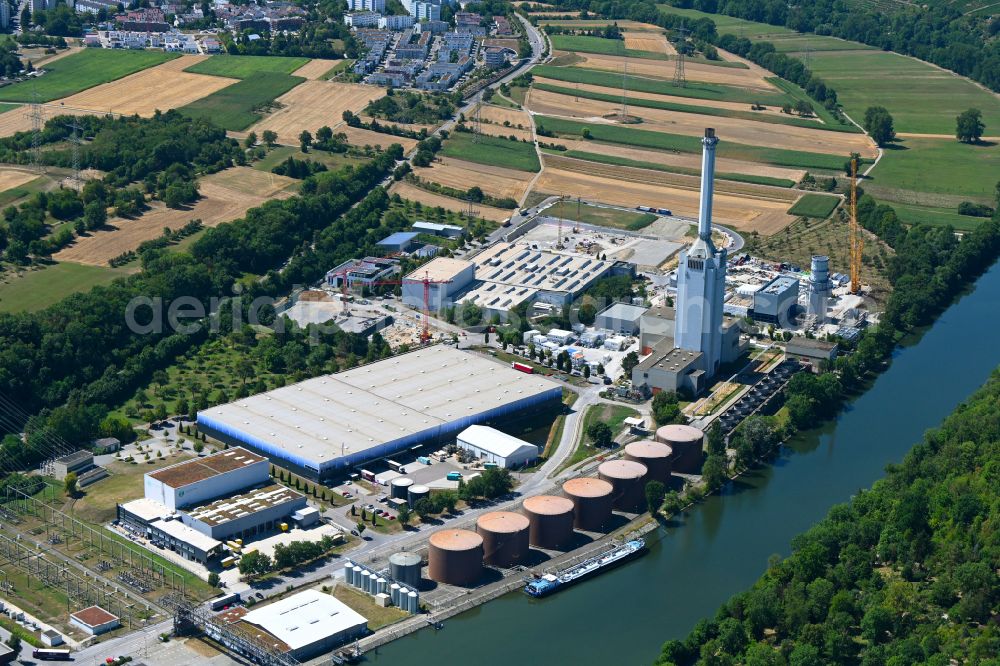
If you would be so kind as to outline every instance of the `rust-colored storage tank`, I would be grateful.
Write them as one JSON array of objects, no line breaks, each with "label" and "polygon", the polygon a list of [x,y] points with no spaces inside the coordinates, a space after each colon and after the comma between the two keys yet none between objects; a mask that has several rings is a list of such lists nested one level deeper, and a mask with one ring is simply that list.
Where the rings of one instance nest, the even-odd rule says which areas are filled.
[{"label": "rust-colored storage tank", "polygon": [[673,471],[685,473],[696,473],[701,465],[703,448],[704,434],[701,430],[687,425],[671,424],[659,428],[656,432],[656,440],[669,446],[674,450]]},{"label": "rust-colored storage tank", "polygon": [[599,530],[611,518],[613,486],[606,481],[595,478],[580,478],[567,480],[561,488],[574,505],[574,528],[590,531]]},{"label": "rust-colored storage tank", "polygon": [[574,505],[572,501],[563,497],[540,495],[525,499],[523,509],[529,520],[529,541],[531,545],[546,549],[558,549],[569,544],[573,537],[574,511]]},{"label": "rust-colored storage tank", "polygon": [[598,476],[613,485],[613,509],[634,513],[642,510],[644,502],[644,479],[647,475],[648,469],[644,464],[629,460],[615,460],[602,463],[598,468]]},{"label": "rust-colored storage tank", "polygon": [[483,538],[474,531],[460,529],[443,529],[432,534],[429,540],[428,560],[429,564],[428,573],[430,579],[443,583],[462,586],[475,584],[481,579],[483,572]]},{"label": "rust-colored storage tank", "polygon": [[485,513],[477,521],[477,532],[482,538],[485,563],[493,566],[508,567],[519,564],[526,560],[529,549],[529,521],[527,517],[518,513],[501,511]]},{"label": "rust-colored storage tank", "polygon": [[673,450],[669,445],[650,440],[644,440],[630,443],[624,447],[625,459],[637,462],[647,466],[648,472],[645,481],[656,480],[665,484],[669,482],[672,470],[672,462]]}]

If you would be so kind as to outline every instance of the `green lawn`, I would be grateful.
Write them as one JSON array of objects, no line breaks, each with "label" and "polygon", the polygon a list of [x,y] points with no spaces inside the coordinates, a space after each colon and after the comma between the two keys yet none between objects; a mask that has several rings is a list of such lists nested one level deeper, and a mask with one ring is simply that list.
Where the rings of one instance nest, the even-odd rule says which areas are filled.
[{"label": "green lawn", "polygon": [[877,186],[898,188],[904,190],[968,197],[977,197],[988,203],[992,200],[997,180],[1000,179],[1000,145],[974,145],[964,144],[952,139],[923,139],[909,138],[898,142],[895,149],[886,150],[883,158],[871,174],[872,180]]},{"label": "green lawn", "polygon": [[804,195],[788,210],[788,214],[798,216],[824,219],[829,216],[841,201],[841,199],[837,197],[826,195],[809,193]]},{"label": "green lawn", "polygon": [[179,109],[183,113],[194,118],[203,118],[229,131],[242,131],[262,118],[261,109],[269,104],[275,99],[305,80],[304,78],[292,76],[286,74],[266,71],[251,75],[249,77]]},{"label": "green lawn", "polygon": [[668,56],[662,53],[631,49],[627,49],[624,44],[624,40],[611,39],[589,36],[567,35],[550,35],[553,49],[574,52],[580,52],[658,60],[669,60]]},{"label": "green lawn", "polygon": [[350,71],[350,70],[356,60],[347,58],[340,61],[324,74],[320,78],[324,80],[328,80],[342,72]]},{"label": "green lawn", "polygon": [[587,429],[592,423],[603,421],[611,428],[613,436],[617,436],[623,428],[623,423],[626,418],[639,416],[639,412],[627,406],[602,403],[588,408],[584,416],[581,431],[581,438],[572,454],[560,468],[560,470],[573,466],[603,451],[594,447],[586,434]]},{"label": "green lawn", "polygon": [[[699,154],[702,149],[700,138],[598,123],[591,124],[540,115],[535,117],[538,126],[561,135],[582,136],[584,129],[589,129],[593,140],[663,150]],[[726,142],[718,144],[718,156],[723,157],[800,168],[826,170],[842,170],[844,158],[839,156],[780,149]]]},{"label": "green lawn", "polygon": [[668,14],[674,14],[695,19],[706,17],[714,21],[720,34],[728,32],[752,39],[768,36],[788,34],[795,34],[793,30],[780,26],[774,26],[719,14],[710,14],[692,9],[684,9],[665,4],[657,5]]},{"label": "green lawn", "polygon": [[259,73],[272,73],[289,74],[309,62],[310,58],[302,57],[258,56],[240,56],[218,55],[202,61],[184,70],[188,72],[202,74],[242,79],[247,79]]},{"label": "green lawn", "polygon": [[891,204],[899,219],[906,224],[921,224],[935,226],[950,225],[959,231],[971,231],[988,218],[983,218],[960,215],[953,209],[926,207],[897,203]]},{"label": "green lawn", "polygon": [[[670,80],[627,75],[626,80],[626,89],[640,92],[719,101],[736,102],[749,104],[758,103],[770,106],[779,106],[795,101],[784,94],[749,91],[741,87],[690,81],[685,87],[676,87]],[[575,83],[589,84],[621,90],[623,75],[614,72],[578,67],[560,67],[548,65],[539,65],[532,69],[533,76]]]},{"label": "green lawn", "polygon": [[546,215],[572,220],[588,224],[637,231],[646,227],[657,219],[658,215],[647,213],[640,213],[612,208],[600,207],[568,201],[562,201],[546,209]]},{"label": "green lawn", "polygon": [[[744,111],[683,104],[637,97],[628,97],[628,106],[651,108],[710,116],[737,118],[772,124],[789,125],[825,130],[856,133],[860,131],[852,125],[825,124],[815,119],[809,119],[791,115],[773,115],[748,110]],[[535,88],[565,95],[616,103],[621,104],[621,93],[615,94],[602,93],[590,90],[577,90],[572,88],[542,83],[534,83]]]},{"label": "green lawn", "polygon": [[[540,164],[533,144],[485,135],[476,135],[466,132],[452,132],[444,143],[441,151],[441,155],[483,164],[505,167],[525,171],[536,172],[540,171]],[[470,187],[476,183],[469,182]]]},{"label": "green lawn", "polygon": [[275,166],[291,157],[300,160],[309,160],[324,164],[333,171],[347,164],[357,165],[367,162],[368,160],[343,154],[335,153],[319,150],[312,150],[308,153],[304,153],[296,147],[286,146],[276,146],[264,158],[253,163],[254,169],[270,172]]},{"label": "green lawn", "polygon": [[[700,176],[700,169],[634,160],[617,156],[576,150],[561,151],[545,149],[547,153],[607,164],[648,169],[672,173],[695,176]],[[796,183],[789,179],[785,179],[736,173],[716,172],[716,178],[725,180],[782,187],[792,187]]]},{"label": "green lawn", "polygon": [[46,102],[65,97],[98,85],[109,82],[176,58],[181,54],[148,50],[136,51],[124,51],[104,49],[87,49],[62,58],[42,67],[47,73],[37,78],[0,88],[0,101],[31,102],[36,92],[38,101]]},{"label": "green lawn", "polygon": [[133,273],[136,268],[108,268],[69,263],[56,263],[40,269],[27,271],[19,276],[9,272],[0,277],[0,312],[35,312],[56,303],[73,293],[88,291],[95,286],[110,284],[114,279]]}]

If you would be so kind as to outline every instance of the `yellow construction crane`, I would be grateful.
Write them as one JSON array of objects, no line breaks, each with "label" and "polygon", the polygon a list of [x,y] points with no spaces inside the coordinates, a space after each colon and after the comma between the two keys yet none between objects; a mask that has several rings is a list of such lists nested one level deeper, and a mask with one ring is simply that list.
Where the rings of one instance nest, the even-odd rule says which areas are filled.
[{"label": "yellow construction crane", "polygon": [[849,233],[849,248],[851,293],[858,295],[861,291],[861,272],[864,238],[857,220],[857,159],[852,157],[851,164],[850,218]]}]

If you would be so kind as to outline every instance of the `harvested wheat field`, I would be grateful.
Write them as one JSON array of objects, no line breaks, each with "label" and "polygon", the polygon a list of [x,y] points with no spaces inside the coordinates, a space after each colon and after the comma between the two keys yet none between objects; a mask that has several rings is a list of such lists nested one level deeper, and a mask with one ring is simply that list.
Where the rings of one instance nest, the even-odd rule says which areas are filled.
[{"label": "harvested wheat field", "polygon": [[463,191],[476,184],[487,194],[497,197],[509,197],[519,200],[534,176],[533,173],[496,166],[485,165],[447,157],[440,157],[429,167],[416,167],[413,172],[420,178]]},{"label": "harvested wheat field", "polygon": [[199,190],[202,196],[194,205],[185,210],[170,209],[157,202],[152,209],[135,219],[116,218],[109,220],[108,228],[92,232],[89,236],[78,239],[74,244],[53,255],[54,260],[101,266],[106,266],[109,260],[127,251],[136,249],[142,242],[161,236],[165,227],[176,230],[193,219],[200,219],[206,227],[213,227],[241,216],[250,208],[261,205],[270,198],[288,198],[293,194],[285,189],[299,181],[245,167],[236,167],[202,178],[199,182]]},{"label": "harvested wheat field", "polygon": [[[629,90],[627,92],[628,99],[643,99],[694,106],[749,112],[750,109],[748,103],[719,101],[690,97],[692,98]],[[546,78],[535,75],[534,83],[556,86],[570,90],[588,91],[608,95],[621,95],[621,88],[612,88],[591,84],[575,83]],[[769,106],[765,110],[754,112],[765,115],[783,116],[780,106]],[[638,114],[640,107],[635,107],[634,111]],[[823,122],[817,119],[817,123]]]},{"label": "harvested wheat field", "polygon": [[[546,167],[536,184],[536,189],[545,192],[556,192],[573,197],[632,208],[639,201],[652,205],[669,207],[674,214],[692,218],[697,218],[699,206],[699,192],[656,184],[651,182],[634,182],[610,178],[606,176],[581,173]],[[789,204],[783,201],[769,201],[717,193],[713,201],[713,219],[719,223],[746,232],[756,231],[763,235],[771,235],[781,230],[796,219],[786,214]]]},{"label": "harvested wheat field", "polygon": [[292,75],[304,78],[310,80],[316,80],[320,78],[338,64],[339,60],[317,59],[313,59],[292,73]]},{"label": "harvested wheat field", "polygon": [[22,170],[4,166],[6,167],[0,168],[0,192],[4,192],[8,190],[19,186],[38,178],[38,174],[26,170]]},{"label": "harvested wheat field", "polygon": [[628,31],[623,34],[625,48],[637,50],[667,54],[672,55],[676,54],[676,49],[671,45],[663,34],[652,34],[648,32],[640,32]]},{"label": "harvested wheat field", "polygon": [[322,126],[334,127],[343,123],[342,114],[346,110],[358,113],[370,102],[384,96],[386,90],[372,86],[315,80],[304,82],[277,98],[280,108],[249,128],[260,136],[263,131],[271,130],[277,133],[279,144],[298,145],[300,132],[307,130],[313,133]]},{"label": "harvested wheat field", "polygon": [[[394,136],[389,134],[381,133],[359,128],[350,127],[343,123],[333,129],[335,133],[343,133],[347,135],[348,141],[352,146],[362,147],[366,145],[377,146],[384,149],[394,143],[400,144],[403,148],[405,152],[410,152],[415,147],[418,142],[416,139]],[[297,136],[294,143],[298,143]]]},{"label": "harvested wheat field", "polygon": [[[688,80],[738,86],[753,90],[775,92],[778,90],[765,80],[765,76],[774,76],[759,68],[743,69],[710,65],[687,61],[684,66]],[[671,61],[645,60],[637,58],[628,58],[628,71],[630,75],[649,76],[667,80],[672,80],[675,63]],[[620,56],[583,53],[579,53],[583,60],[577,64],[582,67],[609,71],[622,72],[626,59]],[[557,56],[564,52],[555,52]]]},{"label": "harvested wheat field", "polygon": [[53,103],[76,109],[87,109],[97,112],[109,111],[125,115],[152,116],[157,109],[164,111],[184,106],[237,82],[235,79],[185,72],[181,71],[211,56],[186,55],[115,81],[91,88]]},{"label": "harvested wheat field", "polygon": [[[641,32],[663,32],[664,29],[656,25],[629,20],[599,19],[573,19],[571,20],[552,20],[540,21],[541,24],[558,26],[566,28],[579,28],[584,29],[601,28],[613,24],[618,26],[622,31]],[[538,16],[538,14],[532,14],[532,16]]]},{"label": "harvested wheat field", "polygon": [[507,138],[514,136],[518,140],[532,140],[532,134],[530,129],[522,129],[507,127],[497,124],[492,124],[483,122],[481,125],[481,133],[485,135],[494,136],[498,136]]},{"label": "harvested wheat field", "polygon": [[[514,135],[519,139],[532,139],[530,115],[525,111],[485,104],[480,107],[480,114],[482,133],[495,136],[506,136]],[[503,122],[508,122],[510,126],[505,126]]]},{"label": "harvested wheat field", "polygon": [[[22,131],[32,131],[32,120],[30,116],[30,105],[26,104],[0,114],[0,137],[6,137]],[[67,109],[54,104],[44,104],[39,107],[43,124],[53,117],[60,115],[92,115],[91,111]]]},{"label": "harvested wheat field", "polygon": [[[556,142],[565,145],[568,149],[617,157],[644,162],[685,168],[700,171],[701,165],[701,154],[671,152],[649,149],[645,149],[613,144],[596,144],[592,141],[559,138]],[[797,182],[806,174],[805,170],[774,166],[753,162],[716,157],[716,173],[733,173],[786,179]]]},{"label": "harvested wheat field", "polygon": [[[684,113],[641,107],[632,107],[630,113],[642,119],[642,123],[632,126],[637,129],[689,136],[702,136],[705,127],[714,127],[721,140],[742,144],[828,154],[843,155],[858,152],[864,157],[875,157],[877,150],[865,135],[759,122],[744,119]],[[533,112],[548,115],[586,119],[590,122],[609,122],[602,117],[620,111],[621,104],[580,98],[575,102],[573,96],[533,89],[528,103]]]},{"label": "harvested wheat field", "polygon": [[[426,191],[404,181],[400,181],[393,184],[390,188],[390,194],[398,194],[403,198],[418,202],[425,206],[437,207],[439,206],[447,210],[458,212],[462,212],[468,209],[468,203],[460,200]],[[476,204],[475,207],[478,217],[496,222],[500,222],[510,217],[513,211]]]}]

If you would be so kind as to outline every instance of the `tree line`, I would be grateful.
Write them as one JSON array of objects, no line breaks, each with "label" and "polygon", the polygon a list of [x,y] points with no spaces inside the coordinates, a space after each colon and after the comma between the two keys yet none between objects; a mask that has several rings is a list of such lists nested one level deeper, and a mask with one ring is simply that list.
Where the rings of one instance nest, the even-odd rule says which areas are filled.
[{"label": "tree line", "polygon": [[1000,650],[1000,633],[991,618],[1000,602],[1000,582],[995,573],[1000,563],[1000,547],[993,535],[997,486],[996,467],[1000,454],[1000,372],[995,371],[985,386],[910,451],[900,465],[890,465],[884,478],[848,502],[832,508],[824,520],[792,541],[793,555],[783,560],[775,557],[753,588],[735,595],[710,619],[701,620],[686,638],[666,642],[656,663],[660,664],[746,664],[750,666],[810,666],[823,663],[878,665],[971,663],[992,664]]}]

